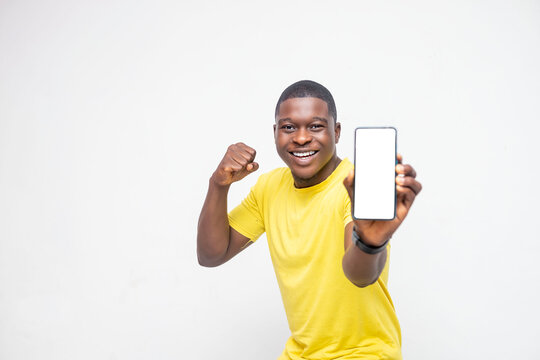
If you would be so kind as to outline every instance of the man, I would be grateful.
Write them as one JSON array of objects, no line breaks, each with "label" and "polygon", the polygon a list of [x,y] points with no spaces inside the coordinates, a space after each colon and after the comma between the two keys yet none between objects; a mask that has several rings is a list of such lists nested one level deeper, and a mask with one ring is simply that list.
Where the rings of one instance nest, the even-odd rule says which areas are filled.
[{"label": "man", "polygon": [[[231,145],[210,179],[208,193],[199,219],[197,243],[197,253],[200,265],[213,267],[223,264],[248,246],[266,231],[271,256],[286,312],[291,333],[280,359],[401,359],[401,337],[399,324],[387,289],[389,240],[406,216],[421,186],[411,165],[402,165],[402,156],[398,155],[396,183],[397,197],[396,219],[389,221],[353,220],[351,216],[351,202],[354,173],[350,160],[338,158],[336,149],[341,129],[332,95],[325,87],[312,81],[300,81],[285,89],[278,101],[275,113],[274,136],[277,151],[287,166],[262,175],[241,204],[227,214],[227,196],[230,185],[258,169],[255,150],[242,143]],[[361,243],[357,245],[352,241],[353,227]]]}]

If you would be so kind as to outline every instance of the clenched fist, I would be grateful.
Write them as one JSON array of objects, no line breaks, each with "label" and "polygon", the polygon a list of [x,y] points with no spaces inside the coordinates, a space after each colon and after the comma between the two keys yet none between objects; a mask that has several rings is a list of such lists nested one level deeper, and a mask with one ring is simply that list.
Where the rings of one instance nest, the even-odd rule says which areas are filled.
[{"label": "clenched fist", "polygon": [[219,186],[228,186],[235,182],[240,180],[249,174],[257,170],[259,167],[258,163],[254,162],[256,151],[243,143],[237,143],[229,146],[225,155],[212,176],[212,180]]}]

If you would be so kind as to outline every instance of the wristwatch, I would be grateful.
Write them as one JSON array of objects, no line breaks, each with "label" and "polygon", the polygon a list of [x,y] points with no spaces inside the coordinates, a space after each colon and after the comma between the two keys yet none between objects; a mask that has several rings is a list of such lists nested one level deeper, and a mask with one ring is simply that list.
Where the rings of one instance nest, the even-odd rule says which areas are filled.
[{"label": "wristwatch", "polygon": [[357,233],[355,227],[353,227],[352,235],[352,239],[355,245],[364,252],[368,254],[376,254],[383,251],[386,247],[390,239],[386,240],[383,244],[379,246],[375,246],[369,245],[363,242],[360,237]]}]

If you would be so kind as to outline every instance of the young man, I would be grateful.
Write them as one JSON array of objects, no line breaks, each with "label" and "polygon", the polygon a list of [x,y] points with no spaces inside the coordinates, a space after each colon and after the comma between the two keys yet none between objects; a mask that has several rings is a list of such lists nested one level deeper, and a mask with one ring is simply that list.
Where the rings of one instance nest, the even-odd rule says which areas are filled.
[{"label": "young man", "polygon": [[[300,81],[285,89],[278,101],[275,114],[274,134],[277,151],[287,166],[262,175],[241,204],[227,214],[227,196],[230,185],[258,169],[255,150],[242,143],[231,145],[210,179],[208,193],[199,219],[197,243],[197,253],[200,265],[213,267],[223,264],[248,246],[266,231],[271,256],[286,312],[291,334],[279,359],[401,359],[401,337],[399,324],[387,289],[389,240],[406,216],[421,186],[411,165],[402,165],[402,156],[398,155],[396,184],[397,200],[396,218],[392,221],[353,220],[351,216],[351,201],[354,172],[351,161],[337,157],[336,144],[339,140],[341,127],[337,121],[335,103],[329,91],[320,84],[310,81]],[[360,243],[353,243],[353,226]]]}]

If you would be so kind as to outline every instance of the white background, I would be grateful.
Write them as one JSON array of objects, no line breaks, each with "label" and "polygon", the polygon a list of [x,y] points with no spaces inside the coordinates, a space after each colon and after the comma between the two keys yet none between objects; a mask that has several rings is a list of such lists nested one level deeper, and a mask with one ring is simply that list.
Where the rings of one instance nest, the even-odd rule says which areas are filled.
[{"label": "white background", "polygon": [[[540,316],[538,208],[538,135],[540,128],[540,3],[536,1],[336,1],[268,2],[246,1],[0,1],[0,6],[0,359],[274,359],[281,353],[289,332],[264,237],[226,265],[211,269],[199,267],[196,258],[196,228],[209,177],[230,143],[243,141],[258,150],[259,174],[282,165],[273,145],[272,127],[275,102],[286,85],[301,79],[312,79],[326,85],[334,95],[343,129],[338,154],[351,158],[354,126],[391,125],[399,129],[398,149],[415,168],[424,187],[405,224],[394,236],[389,285],[402,327],[405,359],[540,359]],[[252,175],[231,188],[230,207],[239,202],[258,176]]]}]

